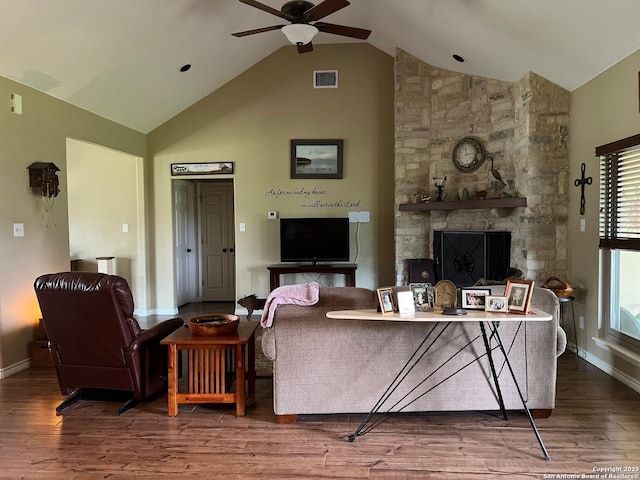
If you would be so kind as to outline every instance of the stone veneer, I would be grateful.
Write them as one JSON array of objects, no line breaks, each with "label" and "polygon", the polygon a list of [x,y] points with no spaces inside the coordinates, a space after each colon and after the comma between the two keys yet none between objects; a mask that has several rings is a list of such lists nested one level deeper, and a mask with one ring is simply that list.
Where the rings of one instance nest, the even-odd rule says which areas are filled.
[{"label": "stone veneer", "polygon": [[[395,61],[395,248],[397,284],[406,283],[406,258],[432,258],[433,230],[512,231],[511,266],[523,270],[525,278],[541,283],[550,276],[566,278],[568,265],[567,246],[570,92],[529,71],[519,82],[513,83],[478,77],[433,67],[398,48]],[[425,193],[436,199],[432,177],[446,175],[445,200],[458,200],[466,187],[472,198],[476,192],[487,191],[487,198],[495,198],[504,193],[527,198],[528,207],[507,210],[471,210],[419,212],[398,212],[398,204],[415,202],[418,194]],[[488,158],[473,174],[457,171],[451,160],[452,151],[457,141],[464,136],[473,136],[479,139],[507,185],[504,189],[490,173],[491,163]]]}]

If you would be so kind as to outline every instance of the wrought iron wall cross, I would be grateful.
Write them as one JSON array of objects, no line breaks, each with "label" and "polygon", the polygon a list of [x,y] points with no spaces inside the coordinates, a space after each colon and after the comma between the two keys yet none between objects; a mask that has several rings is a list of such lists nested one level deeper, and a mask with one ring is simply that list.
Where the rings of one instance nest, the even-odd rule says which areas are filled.
[{"label": "wrought iron wall cross", "polygon": [[583,216],[585,212],[585,185],[592,185],[592,176],[585,178],[585,174],[586,166],[584,162],[581,165],[581,178],[575,180],[575,187],[581,186],[580,212]]}]

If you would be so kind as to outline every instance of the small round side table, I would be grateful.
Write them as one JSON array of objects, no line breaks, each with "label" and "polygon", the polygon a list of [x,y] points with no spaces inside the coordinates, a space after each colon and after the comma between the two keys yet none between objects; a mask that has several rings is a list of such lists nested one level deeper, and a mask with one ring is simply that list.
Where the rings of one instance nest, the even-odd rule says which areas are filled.
[{"label": "small round side table", "polygon": [[564,310],[566,310],[562,307],[566,304],[570,306],[572,318],[573,326],[575,351],[576,354],[579,358],[579,349],[577,339],[577,331],[576,327],[574,307],[573,308],[574,296],[569,296],[567,297],[558,297],[560,305],[560,323],[563,328],[565,324],[564,317]]}]

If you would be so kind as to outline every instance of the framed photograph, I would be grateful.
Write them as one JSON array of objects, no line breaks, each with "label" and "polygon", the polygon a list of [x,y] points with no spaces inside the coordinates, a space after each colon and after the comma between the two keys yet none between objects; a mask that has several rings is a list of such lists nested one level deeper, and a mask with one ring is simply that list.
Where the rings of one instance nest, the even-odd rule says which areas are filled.
[{"label": "framed photograph", "polygon": [[469,289],[461,288],[461,305],[463,309],[485,310],[485,297],[491,294],[491,291],[488,289]]},{"label": "framed photograph", "polygon": [[406,290],[400,290],[396,293],[396,297],[397,301],[396,304],[398,307],[398,313],[401,315],[408,315],[416,312],[416,306],[413,299],[413,292],[409,286]]},{"label": "framed photograph", "polygon": [[412,289],[415,307],[415,311],[420,312],[433,311],[435,303],[434,298],[434,289],[432,284],[428,283],[411,283],[410,286]]},{"label": "framed photograph", "polygon": [[508,311],[511,313],[519,313],[526,314],[529,310],[534,283],[533,281],[519,280],[508,280],[505,290],[505,295],[508,300]]},{"label": "framed photograph", "polygon": [[295,139],[291,141],[291,179],[343,179],[343,139],[325,140],[305,140]]},{"label": "framed photograph", "polygon": [[485,312],[497,312],[508,313],[508,297],[504,296],[487,295],[485,298]]},{"label": "framed photograph", "polygon": [[234,162],[215,162],[213,163],[175,163],[171,164],[171,176],[198,175],[234,174]]},{"label": "framed photograph", "polygon": [[381,313],[384,315],[394,313],[395,307],[394,309],[393,294],[392,288],[388,287],[389,288],[381,288],[377,289],[377,294],[379,301]]}]

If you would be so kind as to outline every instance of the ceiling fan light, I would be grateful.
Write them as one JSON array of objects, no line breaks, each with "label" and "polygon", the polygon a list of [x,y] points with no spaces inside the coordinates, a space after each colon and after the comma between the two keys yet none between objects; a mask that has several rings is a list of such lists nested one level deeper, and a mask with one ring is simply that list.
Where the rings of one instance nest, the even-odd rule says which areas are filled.
[{"label": "ceiling fan light", "polygon": [[292,44],[299,45],[305,45],[312,41],[313,37],[320,31],[314,26],[309,24],[299,24],[292,24],[284,26],[281,30]]}]

